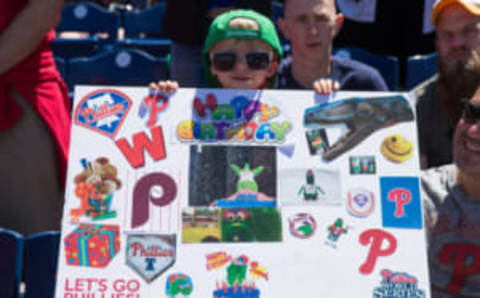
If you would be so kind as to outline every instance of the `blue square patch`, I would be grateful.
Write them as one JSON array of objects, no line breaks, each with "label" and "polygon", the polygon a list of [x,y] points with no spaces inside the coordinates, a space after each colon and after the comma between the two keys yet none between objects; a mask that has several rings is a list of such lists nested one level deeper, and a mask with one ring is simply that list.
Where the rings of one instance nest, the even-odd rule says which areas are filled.
[{"label": "blue square patch", "polygon": [[420,229],[423,227],[423,223],[421,209],[421,200],[418,177],[381,177],[380,180],[381,202],[382,210],[382,221],[383,227]]}]

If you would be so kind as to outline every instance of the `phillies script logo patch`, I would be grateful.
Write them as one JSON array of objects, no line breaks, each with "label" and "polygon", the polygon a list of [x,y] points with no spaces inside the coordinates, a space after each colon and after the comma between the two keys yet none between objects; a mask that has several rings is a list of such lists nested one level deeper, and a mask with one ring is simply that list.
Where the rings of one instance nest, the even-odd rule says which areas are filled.
[{"label": "phillies script logo patch", "polygon": [[175,263],[176,250],[175,241],[175,235],[159,235],[144,234],[140,235],[127,235],[127,252],[126,256],[127,260],[127,265],[135,271],[146,281],[150,283]]},{"label": "phillies script logo patch", "polygon": [[102,89],[91,92],[82,98],[75,109],[74,118],[75,123],[86,128],[91,129],[99,133],[109,137],[114,138],[126,117],[132,105],[132,101],[128,96],[121,92],[111,89]]}]

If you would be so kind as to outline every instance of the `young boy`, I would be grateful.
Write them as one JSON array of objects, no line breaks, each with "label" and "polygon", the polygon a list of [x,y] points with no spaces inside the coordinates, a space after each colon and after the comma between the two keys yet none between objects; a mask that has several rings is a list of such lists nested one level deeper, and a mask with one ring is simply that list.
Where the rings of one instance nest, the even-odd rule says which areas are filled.
[{"label": "young boy", "polygon": [[[268,18],[252,10],[233,10],[220,15],[212,22],[205,41],[203,53],[205,70],[207,74],[207,85],[197,87],[218,87],[238,89],[258,89],[271,87],[279,64],[280,59],[283,54],[279,39],[273,24]],[[150,84],[150,88],[169,93],[177,89],[178,83],[171,81],[161,81],[156,84]]]}]

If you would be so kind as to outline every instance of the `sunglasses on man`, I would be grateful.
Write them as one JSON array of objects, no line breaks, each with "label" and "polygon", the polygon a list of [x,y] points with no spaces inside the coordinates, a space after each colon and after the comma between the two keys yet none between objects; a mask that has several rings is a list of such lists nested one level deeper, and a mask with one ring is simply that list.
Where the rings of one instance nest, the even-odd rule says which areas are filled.
[{"label": "sunglasses on man", "polygon": [[[242,57],[244,61],[250,70],[266,70],[269,66],[273,58],[273,52],[265,52],[257,51],[247,53]],[[218,53],[212,53],[210,56],[210,60],[214,68],[220,71],[230,71],[234,69],[236,64],[239,59],[237,53],[231,52],[222,52]]]},{"label": "sunglasses on man", "polygon": [[463,110],[462,117],[467,123],[471,124],[475,123],[480,120],[480,105],[475,105],[471,103],[469,99],[464,99],[462,102],[463,106]]}]

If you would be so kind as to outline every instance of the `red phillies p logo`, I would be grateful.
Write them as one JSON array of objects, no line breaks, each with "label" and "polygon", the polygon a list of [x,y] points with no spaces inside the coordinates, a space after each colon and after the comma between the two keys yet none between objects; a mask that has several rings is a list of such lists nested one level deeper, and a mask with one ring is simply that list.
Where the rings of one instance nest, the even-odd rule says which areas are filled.
[{"label": "red phillies p logo", "polygon": [[397,241],[395,237],[391,234],[383,230],[379,229],[370,229],[363,232],[359,237],[359,241],[363,246],[370,245],[368,255],[364,263],[360,266],[359,271],[363,274],[369,274],[373,271],[378,258],[392,255],[396,251],[397,245]]},{"label": "red phillies p logo", "polygon": [[400,218],[404,216],[405,214],[405,210],[404,206],[409,203],[411,202],[412,198],[411,192],[406,189],[402,188],[395,188],[389,192],[387,196],[388,200],[394,202],[395,204],[395,210],[394,215],[396,218]]}]

